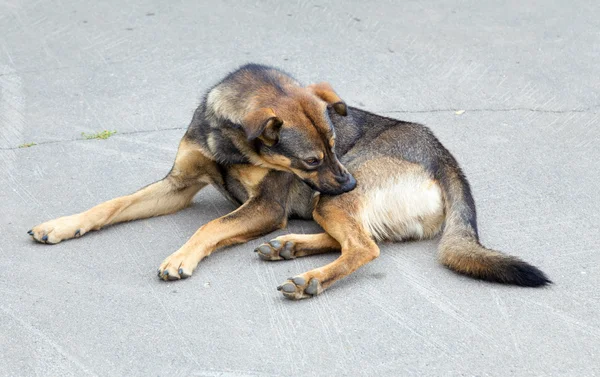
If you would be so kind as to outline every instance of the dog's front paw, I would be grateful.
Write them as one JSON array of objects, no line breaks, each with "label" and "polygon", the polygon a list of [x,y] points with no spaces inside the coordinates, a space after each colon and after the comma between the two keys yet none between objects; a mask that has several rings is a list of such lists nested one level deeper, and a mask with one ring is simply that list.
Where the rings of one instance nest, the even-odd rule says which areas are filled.
[{"label": "dog's front paw", "polygon": [[312,297],[322,292],[323,289],[318,279],[313,277],[307,276],[304,274],[289,279],[277,288],[287,299],[297,300]]},{"label": "dog's front paw", "polygon": [[283,241],[276,238],[270,241],[259,246],[255,251],[261,259],[270,261],[286,259],[287,260],[295,258],[294,251],[295,244],[290,241]]},{"label": "dog's front paw", "polygon": [[33,239],[39,242],[47,244],[55,244],[67,239],[79,237],[86,233],[88,230],[83,225],[81,221],[80,215],[73,215],[55,219],[44,223],[37,226],[28,231],[28,234],[33,237]]},{"label": "dog's front paw", "polygon": [[195,254],[188,251],[179,250],[165,259],[158,269],[158,277],[165,281],[170,280],[175,280],[184,279],[191,276],[199,262],[199,258]]}]

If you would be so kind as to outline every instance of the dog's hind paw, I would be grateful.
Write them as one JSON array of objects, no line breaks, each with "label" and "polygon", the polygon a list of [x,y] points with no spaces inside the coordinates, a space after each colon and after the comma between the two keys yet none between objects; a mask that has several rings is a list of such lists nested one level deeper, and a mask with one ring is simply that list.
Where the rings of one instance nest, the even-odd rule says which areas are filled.
[{"label": "dog's hind paw", "polygon": [[285,297],[289,299],[296,300],[312,297],[322,292],[323,289],[318,279],[314,278],[308,279],[300,275],[289,279],[277,288]]},{"label": "dog's hind paw", "polygon": [[283,260],[295,259],[294,250],[295,245],[292,241],[283,242],[275,239],[261,245],[254,250],[258,255],[262,259],[272,261],[285,259]]}]

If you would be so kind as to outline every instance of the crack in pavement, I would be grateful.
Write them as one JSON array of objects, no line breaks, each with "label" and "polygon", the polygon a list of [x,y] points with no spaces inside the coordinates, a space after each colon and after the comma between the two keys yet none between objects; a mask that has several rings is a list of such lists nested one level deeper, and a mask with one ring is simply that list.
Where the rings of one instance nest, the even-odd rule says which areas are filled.
[{"label": "crack in pavement", "polygon": [[[556,114],[582,113],[594,111],[600,107],[599,105],[578,109],[558,110],[540,109],[523,107],[499,109],[489,108],[461,109],[454,109],[448,108],[440,109],[418,110],[398,110],[374,111],[374,113],[387,114],[391,114],[395,113],[402,114],[419,114],[464,111],[464,113],[473,112],[504,112],[521,111]],[[32,147],[21,147],[17,146],[13,147],[0,147],[0,149],[5,151],[10,150],[26,149],[37,146],[44,145],[78,141],[87,141],[95,139],[77,138],[72,139],[56,140],[37,142]],[[177,127],[149,130],[140,130],[125,132],[119,132],[114,136],[148,133],[187,129],[187,125],[186,127]]]},{"label": "crack in pavement", "polygon": [[448,108],[440,109],[418,110],[398,110],[380,111],[380,113],[428,113],[449,112],[464,111],[465,113],[472,112],[502,112],[523,111],[545,113],[563,114],[570,113],[583,113],[596,110],[600,107],[600,105],[597,105],[579,109],[554,110],[535,108],[531,108],[523,107],[499,109],[491,108],[483,108],[467,109],[453,108],[455,109]]},{"label": "crack in pavement", "polygon": [[[73,138],[75,139],[54,140],[38,142],[35,142],[35,144],[29,147],[22,147],[18,146],[14,147],[0,147],[0,150],[10,150],[27,149],[42,145],[54,144],[58,144],[62,143],[80,141],[89,141],[96,140],[96,138],[86,139],[88,138]],[[124,132],[119,132],[113,136],[117,137],[121,135],[126,135],[159,132],[177,130],[183,130],[187,129],[187,125],[186,127],[176,127],[160,129],[148,130],[140,130]]]}]

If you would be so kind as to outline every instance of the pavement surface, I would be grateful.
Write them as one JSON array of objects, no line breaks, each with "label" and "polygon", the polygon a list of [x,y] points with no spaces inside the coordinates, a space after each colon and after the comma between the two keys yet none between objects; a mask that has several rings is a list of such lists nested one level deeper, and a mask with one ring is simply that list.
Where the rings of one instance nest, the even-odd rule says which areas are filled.
[{"label": "pavement surface", "polygon": [[[596,1],[378,1],[169,1],[103,2],[7,0],[0,3],[0,289],[0,375],[13,376],[523,376],[600,376],[600,210],[598,147],[600,139],[600,4]],[[556,284],[544,289],[515,288],[475,281],[452,273],[436,263],[436,241],[381,245],[382,256],[315,299],[291,303],[274,289],[289,276],[330,262],[335,254],[273,263],[260,261],[251,250],[271,236],[219,252],[202,262],[192,279],[167,283],[157,280],[156,267],[201,225],[233,209],[212,187],[196,195],[193,206],[174,215],[122,224],[53,246],[35,244],[25,232],[35,225],[128,193],[163,177],[171,167],[178,143],[203,92],[233,68],[250,61],[280,66],[305,83],[328,80],[348,103],[389,116],[426,123],[459,160],[473,186],[483,244],[519,256],[544,270]],[[319,228],[312,222],[292,221],[284,232],[315,233]],[[118,133],[105,140],[84,140],[82,134],[114,129]]]}]

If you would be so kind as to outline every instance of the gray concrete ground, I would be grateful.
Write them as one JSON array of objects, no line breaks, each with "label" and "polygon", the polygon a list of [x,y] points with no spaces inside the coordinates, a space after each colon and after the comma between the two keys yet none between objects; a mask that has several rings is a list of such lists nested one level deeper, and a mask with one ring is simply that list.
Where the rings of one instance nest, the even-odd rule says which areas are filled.
[{"label": "gray concrete ground", "polygon": [[[597,1],[466,1],[462,2],[192,1],[51,1],[9,0],[0,3],[0,295],[0,376],[118,375],[123,376],[452,376],[590,376],[600,374],[599,197],[600,7]],[[473,187],[480,215],[480,228],[484,244],[518,255],[545,270],[556,284],[546,289],[525,289],[488,284],[455,275],[435,262],[436,241],[382,245],[381,257],[314,300],[286,302],[274,288],[287,277],[335,259],[333,254],[278,263],[261,262],[251,250],[270,236],[215,254],[204,261],[190,280],[170,283],[159,282],[154,274],[159,264],[202,224],[233,209],[213,188],[199,193],[192,207],[174,215],[123,224],[54,246],[35,244],[26,233],[32,226],[55,217],[78,212],[100,202],[127,193],[162,177],[170,168],[176,148],[202,92],[232,68],[249,61],[278,65],[306,83],[327,79],[350,104],[387,115],[428,124],[462,164]],[[106,129],[119,132],[108,140],[82,140],[81,135]],[[293,221],[285,232],[314,232],[318,228],[311,222]],[[19,144],[38,143],[30,148],[18,148]]]}]

